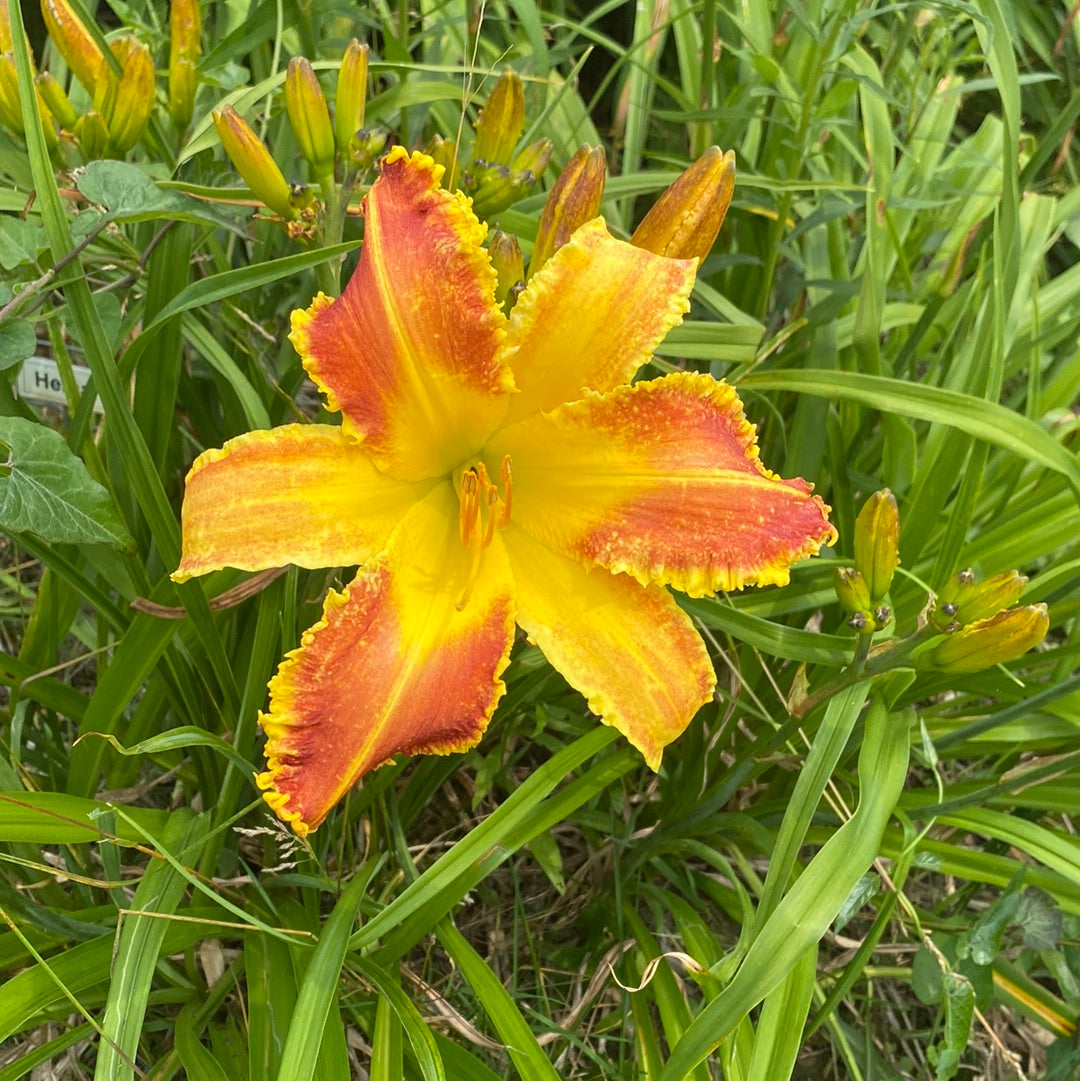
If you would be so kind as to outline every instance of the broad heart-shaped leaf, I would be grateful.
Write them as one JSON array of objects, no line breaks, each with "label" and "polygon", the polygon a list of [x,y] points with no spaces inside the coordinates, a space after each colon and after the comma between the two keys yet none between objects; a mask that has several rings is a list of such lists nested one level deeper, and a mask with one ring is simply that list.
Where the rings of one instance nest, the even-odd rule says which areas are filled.
[{"label": "broad heart-shaped leaf", "polygon": [[[144,170],[134,165],[118,161],[101,160],[90,163],[76,175],[76,184],[80,192],[91,202],[105,208],[109,219],[134,222],[158,219],[201,222],[232,229],[239,227],[237,213],[228,214],[186,195],[161,188]],[[247,209],[241,208],[238,213],[248,213]]]},{"label": "broad heart-shaped leaf", "polygon": [[58,433],[40,424],[18,417],[0,417],[0,531],[31,533],[50,543],[106,543],[125,548],[133,542],[107,491],[90,477],[83,462],[74,455]]}]

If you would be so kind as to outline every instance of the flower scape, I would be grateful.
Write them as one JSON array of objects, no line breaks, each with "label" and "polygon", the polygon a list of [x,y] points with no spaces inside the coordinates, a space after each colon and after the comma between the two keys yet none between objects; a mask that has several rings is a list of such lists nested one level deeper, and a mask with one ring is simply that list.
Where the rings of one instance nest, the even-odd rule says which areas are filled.
[{"label": "flower scape", "polygon": [[496,275],[483,244],[486,233],[465,196],[439,189],[442,170],[430,157],[395,147],[365,199],[365,238],[357,270],[337,300],[320,293],[308,309],[293,312],[291,340],[341,425],[293,424],[240,436],[197,457],[187,478],[178,582],[228,566],[253,571],[292,563],[306,568],[359,566],[348,587],[328,593],[322,617],[286,657],[269,684],[270,703],[262,719],[268,768],[257,779],[271,808],[301,836],[315,829],[358,779],[397,754],[460,752],[478,743],[497,705],[518,624],[602,720],[626,736],[652,767],[712,694],[716,679],[703,641],[666,587],[698,597],[751,584],[786,584],[790,565],[835,539],[824,504],[803,479],[781,479],[760,463],[754,432],[732,387],[705,374],[685,371],[631,384],[632,377],[687,311],[698,260],[670,259],[611,237],[601,217],[586,223],[532,276],[508,317],[495,300]]}]

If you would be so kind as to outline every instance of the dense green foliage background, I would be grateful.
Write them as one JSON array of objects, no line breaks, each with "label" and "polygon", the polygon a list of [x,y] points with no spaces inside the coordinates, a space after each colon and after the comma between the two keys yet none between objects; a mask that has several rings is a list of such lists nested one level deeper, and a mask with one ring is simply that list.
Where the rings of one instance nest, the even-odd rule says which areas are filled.
[{"label": "dense green foliage background", "polygon": [[[1080,193],[1073,133],[1080,106],[1080,25],[1065,0],[884,3],[877,0],[612,0],[605,4],[206,0],[194,121],[182,134],[168,124],[166,5],[108,1],[97,11],[97,33],[133,28],[157,61],[159,106],[124,163],[50,158],[29,105],[26,135],[0,132],[0,438],[11,451],[0,478],[4,541],[0,753],[0,1081],[30,1076],[222,1079],[740,1079],[1074,1078],[1079,1074],[1080,950],[1080,676],[1077,671],[1080,532],[1076,405],[1080,388]],[[280,102],[288,57],[305,54],[328,82],[351,36],[370,42],[373,89],[365,122],[414,147],[438,133],[470,145],[476,112],[503,64],[525,80],[529,137],[548,135],[555,151],[543,188],[582,141],[606,147],[610,174],[603,214],[625,236],[658,192],[710,143],[735,150],[740,174],[728,222],[699,275],[691,318],[666,341],[654,368],[695,367],[737,382],[773,470],[810,479],[833,506],[837,551],[796,569],[791,586],[686,603],[713,647],[722,690],[652,775],[523,640],[506,675],[509,690],[483,743],[468,755],[397,762],[374,773],[304,846],[271,819],[251,781],[260,759],[256,717],[278,658],[317,617],[326,588],[351,572],[289,571],[231,608],[209,603],[247,578],[237,571],[174,587],[182,477],[195,454],[241,432],[314,416],[319,405],[286,338],[289,310],[307,305],[330,265],[353,266],[359,222],[346,222],[345,249],[291,239],[279,223],[251,216],[209,117],[228,99],[262,134],[289,179],[307,179]],[[832,591],[833,566],[851,559],[854,518],[867,495],[886,486],[898,496],[902,527],[892,635],[912,634],[929,597],[961,567],[1029,574],[1024,601],[1050,604],[1051,634],[1022,660],[963,676],[904,666],[852,683],[800,718],[791,708],[850,669],[856,642]],[[61,366],[66,409],[15,395],[12,383],[29,349]],[[540,189],[495,218],[529,245],[545,195]],[[63,60],[37,31],[34,62],[65,80]],[[25,91],[30,74],[13,4],[14,67]]]}]

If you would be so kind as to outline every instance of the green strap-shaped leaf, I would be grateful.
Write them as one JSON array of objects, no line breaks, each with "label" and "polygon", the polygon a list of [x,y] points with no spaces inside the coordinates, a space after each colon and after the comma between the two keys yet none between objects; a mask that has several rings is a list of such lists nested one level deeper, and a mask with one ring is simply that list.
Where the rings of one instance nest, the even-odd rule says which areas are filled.
[{"label": "green strap-shaped leaf", "polygon": [[50,543],[107,543],[121,547],[129,547],[133,542],[106,489],[92,479],[84,464],[73,453],[59,434],[46,426],[18,417],[0,417],[0,454],[0,529],[10,533],[31,533]]}]

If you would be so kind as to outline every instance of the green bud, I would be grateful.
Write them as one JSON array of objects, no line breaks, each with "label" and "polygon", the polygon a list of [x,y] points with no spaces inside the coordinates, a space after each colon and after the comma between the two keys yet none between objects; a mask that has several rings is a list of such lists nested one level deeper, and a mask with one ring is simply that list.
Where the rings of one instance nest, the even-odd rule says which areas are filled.
[{"label": "green bud", "polygon": [[489,243],[489,252],[492,264],[497,274],[497,282],[495,292],[496,299],[500,305],[506,305],[508,300],[513,297],[515,289],[524,283],[524,264],[522,252],[517,238],[499,230],[493,230]]},{"label": "green bud", "polygon": [[432,137],[425,149],[425,153],[429,155],[437,165],[443,166],[444,171],[441,182],[442,187],[454,191],[458,186],[458,171],[457,146],[454,141],[446,139],[437,134]]},{"label": "green bud", "polygon": [[735,160],[733,151],[723,153],[715,146],[708,150],[663,192],[631,237],[631,243],[654,253],[673,258],[705,258],[711,250],[725,218],[733,195],[735,180]]},{"label": "green bud", "polygon": [[834,569],[834,588],[840,604],[850,616],[858,612],[869,613],[872,607],[869,592],[862,574],[855,567],[841,566]]},{"label": "green bud", "polygon": [[335,135],[338,149],[343,156],[348,156],[353,138],[359,130],[363,128],[366,104],[369,52],[368,45],[359,43],[354,37],[345,50],[339,72],[336,90],[334,115]]},{"label": "green bud", "polygon": [[91,109],[77,120],[73,132],[84,160],[89,161],[101,158],[104,155],[109,136],[108,130],[103,116],[94,109]]},{"label": "green bud", "polygon": [[290,188],[276,163],[261,140],[233,107],[227,105],[212,113],[214,124],[224,149],[237,171],[259,201],[280,217],[291,220],[297,215],[291,201]]},{"label": "green bud", "polygon": [[1018,658],[1042,641],[1049,627],[1048,611],[1045,603],[1001,611],[989,618],[967,625],[945,638],[925,657],[924,662],[943,672],[962,674],[977,672],[997,664]]},{"label": "green bud", "polygon": [[531,184],[540,178],[549,164],[553,150],[553,145],[550,139],[544,137],[529,144],[515,157],[511,163],[512,172],[526,174],[528,178],[527,183]]},{"label": "green bud", "polygon": [[478,163],[508,165],[524,126],[524,93],[521,80],[512,69],[506,68],[494,87],[490,96],[481,110],[476,123],[476,136],[473,148],[473,157]]},{"label": "green bud", "polygon": [[301,154],[310,164],[317,180],[321,182],[333,176],[335,151],[334,134],[327,105],[317,78],[309,61],[304,58],[293,58],[288,65],[285,83],[285,101],[289,122]]},{"label": "green bud", "polygon": [[865,578],[872,604],[876,605],[887,595],[898,563],[899,516],[895,498],[889,489],[881,489],[868,499],[856,519],[854,533],[854,554],[855,564]]},{"label": "green bud", "polygon": [[35,77],[35,83],[41,96],[49,110],[61,128],[72,132],[79,116],[59,81],[50,72],[42,72]]},{"label": "green bud", "polygon": [[577,228],[598,215],[605,185],[605,157],[603,148],[593,148],[583,144],[570,159],[550,191],[541,216],[529,268],[530,275],[534,274],[554,253],[567,242]]}]

